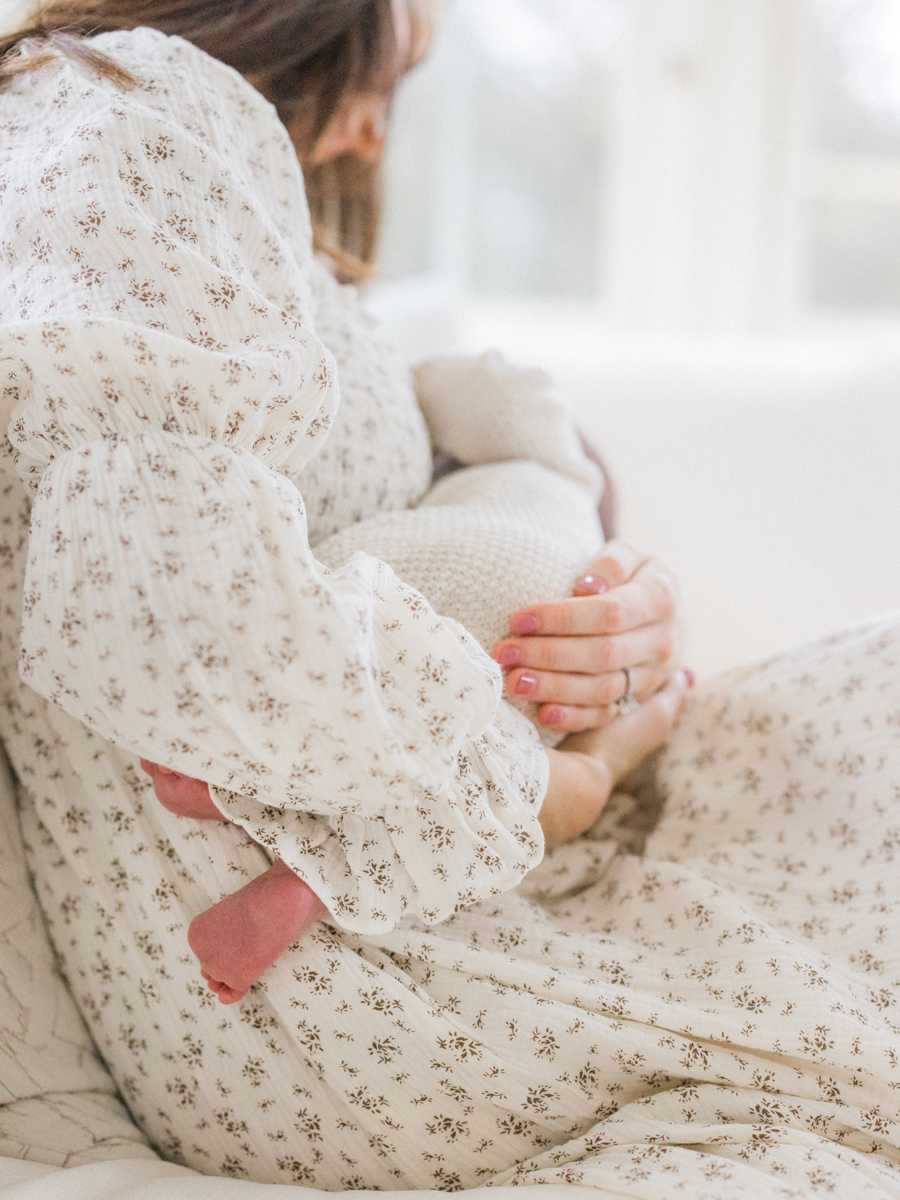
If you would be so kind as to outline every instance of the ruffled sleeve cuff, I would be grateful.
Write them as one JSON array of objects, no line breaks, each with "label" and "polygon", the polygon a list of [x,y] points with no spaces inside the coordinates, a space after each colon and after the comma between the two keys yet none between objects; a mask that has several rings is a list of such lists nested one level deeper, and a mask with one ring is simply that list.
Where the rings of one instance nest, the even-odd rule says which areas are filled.
[{"label": "ruffled sleeve cuff", "polygon": [[490,727],[459,754],[454,781],[441,790],[421,792],[414,807],[388,806],[378,816],[368,819],[358,816],[327,817],[266,806],[225,789],[211,789],[215,801],[223,813],[306,881],[323,900],[338,926],[368,936],[393,929],[405,915],[431,923],[442,921],[458,910],[515,886],[542,859],[544,844],[538,813],[548,783],[549,761],[530,722],[506,705],[502,705]]}]

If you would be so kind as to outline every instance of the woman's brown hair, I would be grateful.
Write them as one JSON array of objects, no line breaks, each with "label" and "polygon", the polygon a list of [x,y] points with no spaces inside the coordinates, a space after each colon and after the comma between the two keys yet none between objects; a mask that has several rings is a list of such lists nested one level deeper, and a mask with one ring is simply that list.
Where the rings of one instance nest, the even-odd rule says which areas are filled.
[{"label": "woman's brown hair", "polygon": [[[0,78],[40,67],[56,55],[72,58],[123,87],[134,86],[136,79],[84,39],[98,33],[146,26],[180,36],[246,76],[274,104],[283,123],[289,127],[302,162],[330,120],[348,98],[369,93],[389,94],[407,64],[400,63],[391,0],[174,0],[46,0],[34,8],[25,26],[0,39]],[[374,254],[379,210],[377,169],[346,157],[320,166],[303,166],[318,248],[330,255],[344,277],[365,277]]]}]

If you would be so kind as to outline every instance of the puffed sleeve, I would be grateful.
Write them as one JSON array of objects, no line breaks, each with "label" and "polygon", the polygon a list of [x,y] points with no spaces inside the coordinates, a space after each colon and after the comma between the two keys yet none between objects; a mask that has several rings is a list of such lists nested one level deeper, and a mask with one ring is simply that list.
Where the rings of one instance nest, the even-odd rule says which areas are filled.
[{"label": "puffed sleeve", "polygon": [[309,228],[297,162],[273,112],[238,76],[177,40],[143,30],[96,39],[119,58],[130,56],[159,81],[123,95],[105,83],[87,84],[64,64],[18,79],[3,104],[17,102],[34,140],[3,168],[10,290],[0,337],[0,369],[17,469],[36,485],[23,614],[21,673],[29,684],[105,737],[143,756],[209,781],[221,809],[306,877],[343,925],[364,933],[391,927],[406,910],[432,920],[517,882],[542,853],[536,813],[546,785],[546,760],[522,717],[502,710],[500,672],[472,638],[378,560],[361,552],[329,571],[309,549],[302,497],[282,472],[295,472],[317,452],[339,398],[334,365],[313,331],[308,299]]}]

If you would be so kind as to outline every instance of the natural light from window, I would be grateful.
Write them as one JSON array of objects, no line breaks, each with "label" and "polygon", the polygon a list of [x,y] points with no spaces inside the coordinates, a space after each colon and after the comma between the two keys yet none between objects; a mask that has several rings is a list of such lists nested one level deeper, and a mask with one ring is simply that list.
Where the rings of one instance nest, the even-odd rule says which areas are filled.
[{"label": "natural light from window", "polygon": [[824,318],[900,320],[900,3],[896,0],[745,0],[739,6],[701,0],[455,0],[431,58],[400,92],[386,171],[386,211],[380,263],[386,279],[428,278],[470,300],[575,305],[611,327],[658,332],[723,334],[786,333]]}]

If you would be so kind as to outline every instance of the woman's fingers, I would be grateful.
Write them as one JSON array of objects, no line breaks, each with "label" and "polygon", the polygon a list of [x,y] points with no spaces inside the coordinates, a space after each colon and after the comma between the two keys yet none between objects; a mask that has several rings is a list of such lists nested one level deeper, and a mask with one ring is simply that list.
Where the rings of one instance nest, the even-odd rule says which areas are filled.
[{"label": "woman's fingers", "polygon": [[572,637],[541,637],[505,639],[494,647],[493,658],[508,672],[518,668],[529,668],[533,670],[594,675],[621,671],[626,666],[633,670],[642,665],[665,664],[676,650],[676,632],[670,624],[659,623],[616,635]]},{"label": "woman's fingers", "polygon": [[494,656],[506,669],[505,686],[507,693],[539,704],[538,721],[547,728],[572,733],[608,725],[619,713],[614,704],[625,695],[629,681],[631,694],[639,700],[645,700],[659,690],[672,674],[672,660],[678,649],[676,631],[671,624],[654,624],[627,633],[602,637],[535,637],[504,640],[495,647]]},{"label": "woman's fingers", "polygon": [[595,674],[573,673],[520,668],[510,671],[506,678],[506,690],[509,694],[541,704],[559,704],[601,708],[614,704],[629,692],[638,699],[644,699],[655,693],[669,678],[671,671],[661,663],[630,667],[628,677],[623,669]]},{"label": "woman's fingers", "polygon": [[633,579],[602,594],[581,594],[571,598],[532,605],[517,611],[510,618],[510,632],[518,636],[595,636],[608,635],[654,623],[668,623],[677,615],[679,602],[674,579],[662,564],[653,559],[642,565]]},{"label": "woman's fingers", "polygon": [[677,667],[685,638],[678,584],[669,567],[629,543],[617,540],[609,542],[576,583],[573,598],[530,605],[515,612],[509,622],[511,635],[494,646],[492,654],[506,673],[506,692],[539,704],[538,719],[545,727],[571,732],[605,728],[619,713],[614,703],[628,691],[640,701],[650,698],[666,684]]},{"label": "woman's fingers", "polygon": [[[630,722],[633,713],[622,714],[614,703],[600,708],[559,704],[545,704],[538,711],[538,718],[541,724],[556,731],[573,734],[604,730],[615,722]],[[668,729],[679,714],[686,690],[694,686],[695,678],[693,672],[685,668],[676,673],[674,683],[667,669],[662,673],[657,690],[634,711],[644,711],[650,704],[649,715],[640,720],[640,728],[646,732],[669,720]]]},{"label": "woman's fingers", "polygon": [[579,578],[574,589],[576,595],[595,595],[620,586],[631,580],[640,568],[650,560],[650,556],[630,543],[621,539],[613,539],[605,544],[601,553],[592,562]]},{"label": "woman's fingers", "polygon": [[588,730],[602,729],[610,724],[620,715],[618,708],[614,705],[598,708],[551,704],[546,704],[538,710],[538,719],[541,725],[548,729],[562,733],[578,733]]}]

